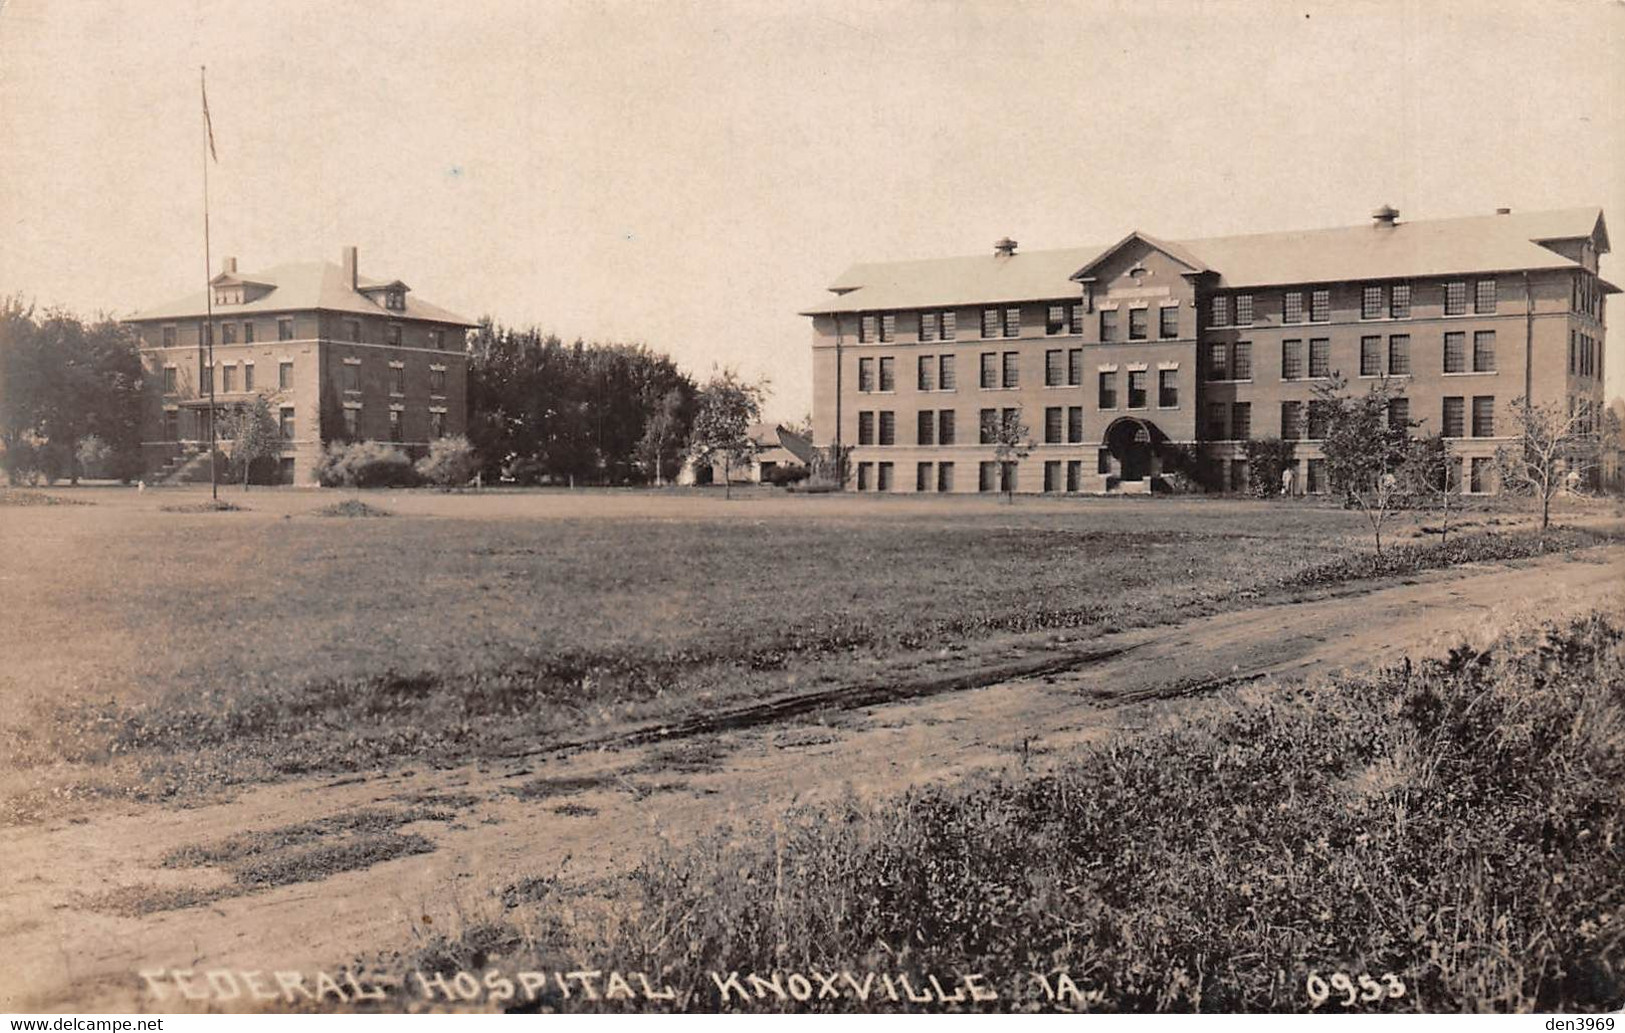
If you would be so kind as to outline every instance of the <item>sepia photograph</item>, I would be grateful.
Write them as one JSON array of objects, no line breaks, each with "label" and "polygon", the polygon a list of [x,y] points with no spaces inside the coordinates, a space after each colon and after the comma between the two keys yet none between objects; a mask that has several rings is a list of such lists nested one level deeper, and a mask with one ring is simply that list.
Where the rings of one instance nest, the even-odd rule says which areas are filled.
[{"label": "sepia photograph", "polygon": [[11,1030],[205,1030],[222,1021],[477,1025],[509,1015],[1099,1015],[1189,1025],[1197,1015],[1520,1016],[1521,1028],[1609,1032],[1625,1002],[1625,365],[1605,318],[1625,279],[1607,225],[1625,218],[1625,2],[1569,0],[0,0],[0,1008]]}]

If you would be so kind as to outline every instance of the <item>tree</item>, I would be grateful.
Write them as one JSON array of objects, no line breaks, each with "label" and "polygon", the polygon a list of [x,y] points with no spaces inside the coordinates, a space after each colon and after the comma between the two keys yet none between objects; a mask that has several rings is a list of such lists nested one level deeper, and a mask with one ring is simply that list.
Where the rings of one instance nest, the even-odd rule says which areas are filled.
[{"label": "tree", "polygon": [[1290,465],[1295,468],[1295,446],[1293,441],[1284,441],[1277,437],[1249,438],[1244,444],[1248,474],[1247,493],[1257,498],[1274,498],[1282,493],[1283,473]]},{"label": "tree", "polygon": [[1036,444],[1027,425],[1022,422],[1019,409],[1006,410],[995,429],[994,440],[995,447],[994,454],[998,467],[1007,504],[1013,504],[1013,497],[1016,468],[1020,461],[1028,457]]},{"label": "tree", "polygon": [[731,498],[731,472],[735,466],[748,464],[754,455],[755,445],[749,437],[749,427],[759,419],[765,389],[762,385],[745,382],[730,368],[715,373],[699,393],[697,410],[690,433],[688,454],[696,464],[722,464],[726,498]]},{"label": "tree", "polygon": [[1601,422],[1588,404],[1577,405],[1566,416],[1556,405],[1534,405],[1521,395],[1510,403],[1518,440],[1515,444],[1500,447],[1495,455],[1503,489],[1534,496],[1541,505],[1541,530],[1549,528],[1551,499],[1568,484],[1582,484],[1600,461],[1603,436]]},{"label": "tree", "polygon": [[814,449],[808,466],[808,485],[818,487],[844,489],[850,470],[850,457],[854,446],[838,446],[832,444],[826,447]]},{"label": "tree", "polygon": [[417,462],[416,471],[428,482],[444,488],[458,487],[468,483],[474,476],[480,465],[478,457],[468,439],[460,435],[436,439],[430,444],[428,454]]},{"label": "tree", "polygon": [[1382,555],[1382,528],[1399,509],[1405,497],[1406,466],[1412,456],[1411,421],[1392,419],[1389,402],[1403,393],[1396,383],[1384,378],[1359,397],[1348,396],[1346,380],[1340,375],[1315,387],[1313,405],[1317,405],[1326,428],[1321,447],[1332,489],[1340,492],[1364,514],[1373,532],[1377,556]]},{"label": "tree", "polygon": [[1414,439],[1408,465],[1408,486],[1413,493],[1434,500],[1441,514],[1440,541],[1448,541],[1452,503],[1461,497],[1461,459],[1455,452],[1450,440],[1440,432]]},{"label": "tree", "polygon": [[668,461],[676,462],[682,427],[682,411],[684,400],[681,392],[674,388],[665,393],[649,414],[645,423],[643,435],[638,444],[637,451],[640,461],[654,469],[654,484],[664,485],[663,471]]},{"label": "tree", "polygon": [[280,454],[282,444],[279,427],[268,397],[262,393],[249,402],[233,404],[225,407],[217,426],[217,434],[224,442],[232,475],[239,477],[244,491],[248,490],[251,472],[256,461]]}]

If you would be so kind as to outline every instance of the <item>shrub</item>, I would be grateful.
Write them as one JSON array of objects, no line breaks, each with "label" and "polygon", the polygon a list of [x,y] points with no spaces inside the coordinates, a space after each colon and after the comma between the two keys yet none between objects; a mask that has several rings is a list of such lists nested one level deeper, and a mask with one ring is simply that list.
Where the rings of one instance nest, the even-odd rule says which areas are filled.
[{"label": "shrub", "polygon": [[[1294,461],[1294,443],[1277,438],[1249,439],[1245,445],[1249,479],[1248,493],[1255,497],[1267,498],[1279,495],[1282,487],[1282,475],[1287,466]],[[1294,488],[1301,491],[1301,485]]]},{"label": "shrub", "polygon": [[385,442],[368,441],[347,444],[335,443],[328,446],[317,466],[317,476],[322,486],[363,488],[384,487],[411,487],[422,483],[410,459],[400,448]]},{"label": "shrub", "polygon": [[445,488],[462,486],[470,481],[479,467],[479,459],[468,439],[460,435],[437,439],[429,445],[428,454],[417,462],[416,471],[426,482]]},{"label": "shrub", "polygon": [[541,484],[548,472],[545,464],[536,456],[518,456],[511,459],[502,470],[503,476],[518,484],[530,486]]},{"label": "shrub", "polygon": [[112,475],[113,449],[101,438],[93,434],[80,440],[77,451],[77,458],[80,469],[81,476],[94,479],[105,478]]},{"label": "shrub", "polygon": [[778,465],[768,474],[767,483],[777,486],[786,486],[799,483],[807,479],[810,471],[804,466],[796,465]]}]

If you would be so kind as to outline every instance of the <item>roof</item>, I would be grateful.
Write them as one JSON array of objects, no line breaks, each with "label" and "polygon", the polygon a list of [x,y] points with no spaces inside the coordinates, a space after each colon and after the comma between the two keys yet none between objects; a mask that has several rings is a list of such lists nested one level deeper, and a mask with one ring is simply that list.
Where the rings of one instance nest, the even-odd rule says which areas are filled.
[{"label": "roof", "polygon": [[772,425],[764,423],[756,423],[748,428],[747,435],[759,448],[770,449],[776,447],[782,448],[803,463],[810,463],[814,452],[814,446],[809,438],[788,430],[781,425]]},{"label": "roof", "polygon": [[1578,263],[1536,242],[1595,237],[1601,251],[1609,249],[1601,208],[1595,206],[1562,210],[1404,222],[1387,229],[1369,225],[1164,242],[1137,230],[1113,245],[928,260],[858,264],[846,269],[828,289],[836,294],[805,309],[803,315],[1068,298],[1080,293],[1074,280],[1131,239],[1141,239],[1198,271],[1215,273],[1218,287],[1233,288],[1580,267]]},{"label": "roof", "polygon": [[[407,294],[404,310],[391,310],[351,286],[343,266],[327,262],[307,262],[280,265],[263,272],[240,274],[240,280],[272,286],[269,292],[247,303],[214,306],[214,317],[224,318],[243,313],[260,313],[315,309],[430,321],[466,327],[477,326],[473,321]],[[127,317],[129,321],[141,321],[207,317],[208,293],[205,289]],[[359,286],[364,289],[382,289],[399,281],[378,281],[360,277]]]}]

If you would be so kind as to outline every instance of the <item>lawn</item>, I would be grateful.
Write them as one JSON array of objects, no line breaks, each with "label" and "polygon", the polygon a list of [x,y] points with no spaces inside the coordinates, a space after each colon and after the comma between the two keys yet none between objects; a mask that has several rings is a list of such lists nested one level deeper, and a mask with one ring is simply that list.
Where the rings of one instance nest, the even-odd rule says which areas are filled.
[{"label": "lawn", "polygon": [[[796,496],[753,490],[727,503],[718,494],[597,491],[450,495],[408,492],[330,493],[277,490],[226,493],[245,511],[207,512],[205,492],[57,491],[89,506],[13,505],[0,508],[0,580],[8,604],[0,636],[0,751],[12,758],[0,789],[13,800],[84,783],[103,790],[162,796],[205,785],[376,765],[411,756],[455,758],[578,738],[641,719],[681,717],[764,696],[986,658],[1020,635],[1092,636],[1116,627],[1160,623],[1282,591],[1352,550],[1369,550],[1360,516],[1318,502],[1264,503],[1215,499],[1037,499]],[[1476,530],[1509,531],[1524,518],[1479,512]],[[1421,516],[1404,519],[1398,537],[1417,537]]]}]

